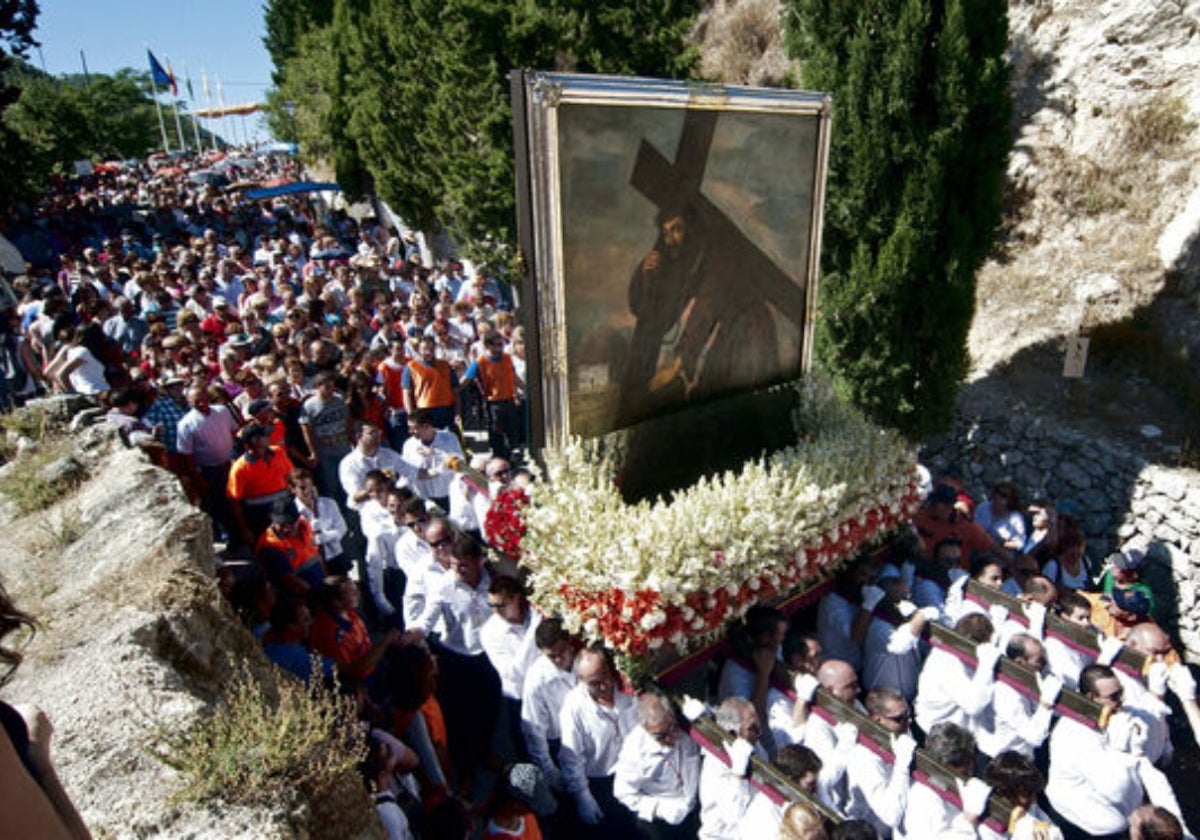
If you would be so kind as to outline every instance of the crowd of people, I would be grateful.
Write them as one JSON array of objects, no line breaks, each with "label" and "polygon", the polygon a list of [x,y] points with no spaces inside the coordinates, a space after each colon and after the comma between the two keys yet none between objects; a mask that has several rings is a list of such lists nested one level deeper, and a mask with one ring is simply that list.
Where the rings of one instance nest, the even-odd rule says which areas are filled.
[{"label": "crowd of people", "polygon": [[[998,836],[984,818],[991,793],[1023,808],[1015,837],[1183,837],[1182,814],[1162,770],[1171,761],[1170,696],[1200,732],[1195,681],[1154,619],[1154,593],[1138,578],[1143,556],[1129,549],[1094,567],[1077,523],[1044,499],[1022,507],[1016,487],[1003,483],[979,506],[951,482],[932,486],[910,536],[851,563],[814,610],[789,618],[768,606],[755,607],[735,629],[712,691],[682,704],[657,691],[633,692],[603,646],[587,645],[532,607],[517,567],[488,546],[487,512],[503,493],[533,481],[525,470],[524,341],[506,285],[454,260],[434,261],[398,232],[350,218],[300,194],[255,200],[189,176],[208,161],[146,163],[58,184],[36,214],[10,220],[6,230],[34,259],[0,332],[0,403],[11,407],[43,393],[71,392],[94,400],[125,438],[178,477],[191,499],[211,516],[220,554],[219,585],[272,660],[299,679],[356,693],[370,746],[362,774],[390,837],[483,837],[922,838]],[[1087,654],[963,595],[968,579],[1010,593],[1043,618],[1051,611],[1100,635],[1099,656]],[[812,713],[818,687],[857,709],[895,737],[888,756],[870,748],[855,727]],[[812,798],[780,806],[752,785],[747,771],[757,754]],[[963,778],[948,797],[913,779],[910,767],[918,747]],[[1064,685],[1110,710],[1100,731],[1053,710]],[[975,667],[925,642],[930,622],[942,622],[977,644]],[[286,158],[231,163],[231,179],[260,181],[297,174]],[[710,715],[731,740],[724,749],[703,749],[687,733],[687,717]],[[1038,673],[1037,698],[995,679],[1002,656]],[[1110,666],[1124,645],[1154,662],[1142,679]],[[473,454],[463,431],[486,432],[487,445]]]}]

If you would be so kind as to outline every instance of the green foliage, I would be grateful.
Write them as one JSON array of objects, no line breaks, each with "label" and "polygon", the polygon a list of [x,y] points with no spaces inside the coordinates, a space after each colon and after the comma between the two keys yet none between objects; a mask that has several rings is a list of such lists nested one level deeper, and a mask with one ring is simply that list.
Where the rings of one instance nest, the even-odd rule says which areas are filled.
[{"label": "green foliage", "polygon": [[[72,161],[86,159],[96,161],[144,156],[159,144],[160,137],[154,103],[149,94],[148,75],[125,68],[114,75],[92,74],[87,84],[81,76],[56,78],[34,73],[25,74],[19,79],[20,96],[4,115],[3,122],[23,143],[28,151],[26,177],[41,185],[53,170],[69,172]],[[172,121],[168,106],[163,117]]]},{"label": "green foliage", "polygon": [[36,0],[11,0],[0,4],[0,160],[4,160],[5,176],[0,178],[0,215],[18,202],[35,196],[41,184],[33,169],[33,151],[27,142],[14,130],[7,125],[4,115],[21,94],[16,79],[18,63],[13,56],[23,57],[29,48],[37,43],[32,34],[39,9]]},{"label": "green foliage", "polygon": [[1005,162],[1011,145],[1009,75],[1002,55],[1007,43],[1006,3],[1001,0],[786,0],[785,43],[791,56],[802,62],[804,87],[833,92],[835,113],[824,235],[819,353],[845,393],[874,420],[916,438],[948,426],[957,389],[969,366],[965,339],[973,316],[975,272],[990,250],[1001,215]]},{"label": "green foliage", "polygon": [[274,80],[277,85],[282,84],[285,78],[284,69],[288,61],[300,52],[300,41],[307,33],[327,27],[332,21],[334,1],[330,0],[268,0],[263,10],[266,33],[263,42],[276,69]]},{"label": "green foliage", "polygon": [[[335,0],[331,25],[295,39],[295,53],[286,61],[277,93],[271,97],[272,127],[283,137],[291,124],[306,158],[332,160],[344,189],[366,183],[410,223],[430,231],[447,226],[458,239],[502,252],[515,236],[511,114],[507,73],[520,67],[679,77],[688,77],[696,63],[697,53],[683,40],[700,5],[699,0],[559,0],[541,3],[530,0]],[[283,112],[287,101],[295,103],[295,118]]]},{"label": "green foliage", "polygon": [[219,799],[235,804],[270,807],[287,806],[302,797],[312,809],[313,823],[336,836],[358,836],[370,830],[372,817],[357,765],[365,756],[364,734],[356,719],[353,698],[317,691],[312,693],[299,681],[283,675],[274,685],[263,684],[245,664],[236,669],[221,703],[184,733],[165,726],[157,726],[150,749],[159,759],[182,774],[184,784],[175,796],[179,800],[205,801]]}]

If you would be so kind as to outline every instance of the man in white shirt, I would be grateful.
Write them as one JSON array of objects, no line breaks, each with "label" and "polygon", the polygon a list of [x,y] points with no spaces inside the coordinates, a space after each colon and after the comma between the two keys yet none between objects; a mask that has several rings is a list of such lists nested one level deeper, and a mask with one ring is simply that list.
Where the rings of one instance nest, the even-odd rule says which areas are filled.
[{"label": "man in white shirt", "polygon": [[[1060,818],[1059,823],[1068,838],[1083,836],[1098,838],[1123,836],[1129,825],[1128,818],[1148,794],[1153,803],[1164,807],[1178,815],[1179,809],[1166,778],[1143,756],[1136,756],[1110,745],[1111,733],[1101,732],[1064,715],[1056,724],[1050,738],[1049,757],[1049,778],[1046,790],[1047,799]],[[1080,677],[1080,692],[1111,711],[1110,730],[1121,712],[1123,691],[1120,681],[1109,666],[1094,664],[1084,669]]]},{"label": "man in white shirt", "polygon": [[897,689],[909,702],[916,695],[918,678],[922,663],[919,641],[927,623],[939,616],[939,606],[925,606],[919,609],[910,601],[908,584],[898,577],[880,578],[876,585],[885,591],[885,598],[878,604],[873,612],[863,648],[863,687],[868,690],[883,686]]},{"label": "man in white shirt", "polygon": [[[904,836],[913,840],[940,838],[950,830],[961,809],[952,805],[935,790],[924,783],[912,782],[908,794],[904,817]],[[969,778],[973,773],[976,757],[976,741],[970,732],[952,723],[943,722],[934,726],[927,736],[924,749],[928,757],[960,776]]]},{"label": "man in white shirt", "polygon": [[[824,654],[828,658],[848,662],[856,671],[862,667],[862,643],[866,634],[871,612],[883,596],[882,591],[869,586],[879,572],[878,561],[860,557],[856,559],[848,569],[837,576],[833,590],[822,598],[818,606],[817,631]],[[864,595],[870,598],[864,602]]]},{"label": "man in white shirt", "polygon": [[735,737],[733,743],[725,747],[726,758],[707,752],[703,759],[700,782],[700,839],[705,840],[723,840],[734,837],[755,792],[748,780],[749,760],[754,753],[765,759],[767,755],[759,743],[761,727],[753,702],[740,697],[730,697],[720,704],[715,715],[717,725]]},{"label": "man in white shirt", "polygon": [[525,673],[538,656],[534,635],[541,618],[531,607],[519,581],[512,576],[497,576],[490,583],[487,598],[493,615],[483,624],[480,639],[488,658],[500,677],[502,695],[496,740],[497,752],[508,761],[524,758],[523,739],[520,730],[521,713],[520,709]]},{"label": "man in white shirt", "polygon": [[355,429],[356,445],[340,462],[338,469],[339,481],[346,496],[348,509],[356,512],[360,511],[364,502],[371,497],[366,484],[367,475],[376,470],[389,472],[394,476],[393,483],[397,486],[407,486],[415,476],[417,471],[392,449],[382,445],[382,432],[378,427],[364,422],[358,422]]},{"label": "man in white shirt", "polygon": [[892,837],[893,828],[901,825],[907,805],[911,763],[916,750],[915,742],[908,733],[911,716],[907,702],[898,691],[888,688],[878,688],[868,694],[865,704],[871,719],[892,733],[892,762],[887,760],[863,744],[857,744],[850,751],[846,768],[848,801],[845,812],[849,818],[867,820],[884,840]]},{"label": "man in white shirt", "polygon": [[843,808],[846,798],[844,779],[847,755],[859,736],[853,724],[832,725],[819,715],[812,713],[811,704],[818,685],[844,703],[850,704],[866,715],[866,710],[857,699],[860,688],[857,674],[849,664],[838,660],[827,660],[820,665],[815,676],[801,674],[795,679],[796,700],[777,703],[771,709],[770,724],[777,748],[792,744],[802,744],[815,752],[822,764],[818,780],[818,789],[821,799],[839,810]]},{"label": "man in white shirt", "polygon": [[993,625],[987,615],[969,614],[960,619],[954,630],[976,643],[976,666],[972,669],[953,653],[936,647],[927,657],[918,681],[918,690],[914,706],[916,722],[927,733],[938,722],[951,721],[977,734],[981,730],[989,730],[995,668],[1001,654],[999,650],[988,642],[993,633]]},{"label": "man in white shirt", "polygon": [[1035,750],[1043,744],[1049,735],[1054,705],[1062,687],[1061,681],[1052,674],[1043,674],[1046,668],[1046,655],[1044,645],[1029,634],[1019,633],[1010,638],[1005,653],[1009,659],[1032,670],[1038,678],[1039,697],[1029,697],[1007,683],[997,682],[993,690],[993,728],[990,734],[981,737],[980,744],[985,753],[993,757],[1007,750],[1015,751],[1030,759],[1034,757]]},{"label": "man in white shirt", "polygon": [[[787,802],[778,805],[760,789],[754,795],[738,828],[737,837],[741,840],[762,840],[779,837],[782,820]],[[801,745],[791,744],[780,748],[771,764],[798,788],[812,796],[816,796],[817,782],[821,767],[821,761],[813,751]]]},{"label": "man in white shirt", "polygon": [[[407,574],[398,565],[396,557],[396,543],[408,529],[403,520],[405,506],[411,498],[411,491],[393,488],[386,497],[388,520],[374,525],[368,538],[365,559],[367,586],[379,622],[388,627],[401,627],[404,623],[403,600],[407,587]],[[368,504],[378,504],[373,498]]]},{"label": "man in white shirt", "polygon": [[444,511],[449,511],[449,485],[456,474],[446,465],[447,459],[452,456],[462,459],[464,455],[458,438],[453,433],[435,428],[427,409],[419,409],[410,416],[410,437],[406,440],[402,449],[402,457],[416,472],[413,482],[414,488],[421,497],[435,503]]},{"label": "man in white shirt", "polygon": [[633,699],[619,690],[619,675],[609,653],[600,646],[590,646],[576,656],[575,669],[578,682],[568,693],[559,713],[561,736],[560,764],[566,791],[574,798],[579,819],[592,837],[603,838],[628,836],[634,832],[634,821],[630,812],[616,800],[613,794],[614,773],[624,739],[637,726],[637,713]]},{"label": "man in white shirt", "polygon": [[482,626],[492,616],[487,594],[492,578],[485,568],[482,549],[477,542],[465,539],[454,543],[449,575],[430,588],[426,607],[414,623],[409,637],[427,640],[440,622],[444,630],[433,645],[439,661],[438,700],[442,707],[448,732],[454,735],[448,739],[450,756],[461,789],[471,780],[487,754],[498,713],[500,697],[500,679],[483,649],[481,638]]},{"label": "man in white shirt", "polygon": [[[1078,687],[1078,679],[1083,668],[1096,658],[1094,652],[1084,651],[1053,636],[1047,636],[1044,643],[1050,672],[1060,678],[1065,686],[1075,691]],[[1065,620],[1086,628],[1095,634],[1099,631],[1090,623],[1091,604],[1085,597],[1076,592],[1066,591],[1059,598],[1056,607],[1059,615]]]},{"label": "man in white shirt", "polygon": [[695,806],[700,772],[700,753],[697,743],[681,732],[671,702],[660,694],[647,692],[638,697],[639,725],[630,732],[622,745],[614,774],[614,795],[618,801],[636,815],[640,836],[670,840],[689,840],[697,836],[698,822]]},{"label": "man in white shirt", "polygon": [[523,686],[521,710],[521,726],[528,754],[544,773],[552,789],[560,792],[563,788],[563,779],[557,760],[561,745],[561,733],[559,714],[568,693],[577,684],[573,666],[575,651],[574,640],[563,628],[561,619],[551,618],[542,621],[533,633],[539,655],[527,670]]}]

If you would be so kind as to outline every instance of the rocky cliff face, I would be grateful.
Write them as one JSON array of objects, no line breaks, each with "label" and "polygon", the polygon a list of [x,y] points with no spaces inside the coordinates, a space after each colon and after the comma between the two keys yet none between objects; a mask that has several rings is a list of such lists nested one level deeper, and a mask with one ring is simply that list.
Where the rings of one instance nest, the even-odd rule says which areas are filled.
[{"label": "rocky cliff face", "polygon": [[978,312],[970,343],[979,375],[987,372],[1027,347],[1123,319],[1161,302],[1174,345],[1194,360],[1200,337],[1189,323],[1200,301],[1196,276],[1200,226],[1200,75],[1200,1],[1144,3],[1133,0],[1013,0],[1010,15],[1016,143],[1010,163],[1010,213],[1000,254],[985,266],[979,277]]},{"label": "rocky cliff face", "polygon": [[216,591],[209,520],[187,503],[172,475],[152,467],[138,451],[126,449],[101,426],[83,432],[73,457],[85,466],[91,479],[44,511],[16,517],[10,504],[0,516],[0,571],[17,603],[40,618],[43,627],[24,650],[25,660],[2,693],[7,702],[37,704],[48,713],[57,731],[51,747],[61,778],[94,835],[107,837],[190,836],[263,838],[293,836],[287,814],[223,807],[213,810],[168,804],[179,778],[147,751],[154,727],[189,727],[199,710],[218,696],[236,657],[265,665],[253,642]]}]

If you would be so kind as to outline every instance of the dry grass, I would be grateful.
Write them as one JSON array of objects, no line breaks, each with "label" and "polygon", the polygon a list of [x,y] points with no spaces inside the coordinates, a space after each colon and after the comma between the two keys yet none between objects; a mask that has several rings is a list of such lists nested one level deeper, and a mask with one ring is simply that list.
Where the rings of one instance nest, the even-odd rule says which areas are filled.
[{"label": "dry grass", "polygon": [[796,66],[786,60],[782,48],[781,7],[779,0],[715,0],[703,14],[693,33],[692,40],[701,46],[701,73],[704,78],[725,83],[773,86],[786,86],[791,79],[798,75]]},{"label": "dry grass", "polygon": [[44,473],[45,468],[53,462],[70,455],[73,451],[73,443],[69,439],[45,437],[37,450],[14,461],[9,471],[0,482],[0,492],[12,502],[20,514],[27,514],[44,509],[74,492],[86,479],[86,472],[81,469],[78,473],[54,479],[47,478]]},{"label": "dry grass", "polygon": [[222,801],[249,806],[276,807],[301,800],[307,803],[314,827],[320,827],[321,836],[370,836],[372,815],[357,766],[365,756],[364,734],[356,719],[353,699],[319,691],[309,692],[301,682],[283,677],[274,686],[264,686],[245,665],[236,668],[223,702],[183,734],[160,725],[154,732],[151,753],[181,773],[185,782],[176,795],[177,801]]},{"label": "dry grass", "polygon": [[1165,91],[1158,91],[1143,104],[1127,113],[1124,119],[1123,133],[1128,152],[1137,155],[1157,156],[1179,145],[1197,126],[1187,116],[1188,111],[1187,104],[1183,98]]}]

